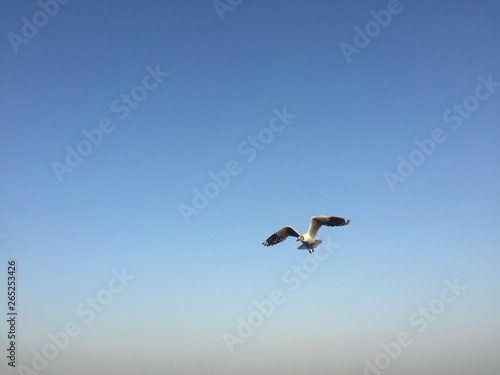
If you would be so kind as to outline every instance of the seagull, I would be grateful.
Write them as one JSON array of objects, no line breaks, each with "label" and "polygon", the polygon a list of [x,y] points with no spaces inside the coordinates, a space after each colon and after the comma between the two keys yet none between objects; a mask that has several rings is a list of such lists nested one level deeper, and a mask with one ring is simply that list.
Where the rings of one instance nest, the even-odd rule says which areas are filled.
[{"label": "seagull", "polygon": [[319,229],[322,225],[331,226],[344,226],[350,223],[350,220],[338,217],[330,216],[313,216],[310,220],[310,225],[307,233],[303,234],[298,233],[295,229],[289,226],[285,226],[273,234],[261,244],[265,246],[273,246],[285,240],[289,236],[297,237],[297,241],[301,241],[302,245],[297,249],[307,249],[311,254],[314,250],[323,240],[314,240],[315,237]]}]

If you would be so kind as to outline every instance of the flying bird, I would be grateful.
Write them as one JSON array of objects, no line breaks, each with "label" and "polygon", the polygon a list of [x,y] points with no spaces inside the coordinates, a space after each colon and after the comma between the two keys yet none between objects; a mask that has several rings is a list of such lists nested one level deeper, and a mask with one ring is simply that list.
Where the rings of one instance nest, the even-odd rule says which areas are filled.
[{"label": "flying bird", "polygon": [[314,249],[323,241],[314,239],[319,229],[322,225],[331,226],[344,226],[349,224],[350,220],[338,217],[330,216],[313,216],[310,220],[309,228],[307,233],[303,234],[298,233],[295,229],[289,226],[285,226],[273,234],[267,239],[263,243],[264,246],[272,246],[284,241],[289,236],[297,237],[297,241],[301,241],[302,245],[297,249],[307,249],[310,253],[314,252]]}]

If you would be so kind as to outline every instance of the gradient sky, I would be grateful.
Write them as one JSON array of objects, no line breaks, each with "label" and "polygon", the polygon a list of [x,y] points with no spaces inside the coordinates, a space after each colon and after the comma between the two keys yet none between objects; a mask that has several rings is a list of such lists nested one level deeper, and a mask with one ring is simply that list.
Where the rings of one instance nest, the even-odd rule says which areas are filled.
[{"label": "gradient sky", "polygon": [[[18,266],[18,321],[17,364],[31,367],[34,350],[40,352],[51,342],[48,334],[63,331],[69,321],[81,329],[39,374],[352,374],[364,374],[367,359],[372,362],[404,330],[413,340],[384,370],[384,374],[418,373],[446,375],[491,374],[499,369],[500,262],[499,85],[500,4],[496,1],[292,1],[234,1],[231,10],[218,15],[212,1],[71,1],[56,8],[47,0],[54,16],[45,16],[38,2],[12,1],[1,3],[1,43],[0,232],[0,311],[6,311],[7,259],[16,259]],[[349,227],[321,229],[318,238],[335,242],[333,254],[319,262],[291,240],[267,249],[260,243],[284,224],[306,232],[310,216],[321,214],[351,218]],[[257,310],[253,302],[269,299],[274,290],[281,290],[284,301],[231,353],[224,341],[224,333],[236,334],[238,323]],[[68,149],[78,149],[88,153],[79,164],[57,177],[53,163],[66,164]],[[430,306],[445,306],[422,333],[411,317]],[[185,221],[179,207],[193,207],[194,191],[207,188],[212,197]],[[135,277],[114,295],[105,289],[121,269]],[[467,287],[453,301],[443,305],[441,293],[454,280]],[[101,140],[89,152],[84,134],[109,121]],[[226,170],[228,163],[233,174],[226,186],[214,192],[211,174]],[[87,299],[99,296],[110,303],[91,318]],[[290,120],[273,122],[281,131],[268,130],[275,113],[286,109]],[[295,267],[310,267],[303,281],[289,282]],[[17,374],[1,356],[2,374]],[[30,34],[33,17],[40,27],[21,43],[23,32]],[[0,329],[2,348],[8,344],[6,324]],[[346,58],[341,47],[358,48]],[[428,146],[427,155],[418,149],[418,140]],[[164,72],[154,80],[150,70]],[[141,102],[124,101],[131,94]],[[374,15],[387,24],[378,27]],[[417,166],[402,166],[411,158]],[[358,30],[373,34],[363,38]]]}]

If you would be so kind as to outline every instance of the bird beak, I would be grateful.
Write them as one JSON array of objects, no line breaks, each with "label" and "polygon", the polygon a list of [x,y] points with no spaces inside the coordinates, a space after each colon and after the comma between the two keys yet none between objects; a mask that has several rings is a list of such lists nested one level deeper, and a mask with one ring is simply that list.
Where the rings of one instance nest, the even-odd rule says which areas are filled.
[{"label": "bird beak", "polygon": [[296,241],[299,241],[299,238],[297,238]]}]

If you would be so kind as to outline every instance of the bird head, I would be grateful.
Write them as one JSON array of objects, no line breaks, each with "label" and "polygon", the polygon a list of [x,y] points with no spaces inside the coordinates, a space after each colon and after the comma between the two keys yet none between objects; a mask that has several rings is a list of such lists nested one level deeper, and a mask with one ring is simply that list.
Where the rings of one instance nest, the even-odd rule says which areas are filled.
[{"label": "bird head", "polygon": [[304,239],[303,235],[300,235],[297,239],[296,241],[303,241]]}]

